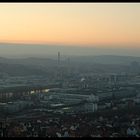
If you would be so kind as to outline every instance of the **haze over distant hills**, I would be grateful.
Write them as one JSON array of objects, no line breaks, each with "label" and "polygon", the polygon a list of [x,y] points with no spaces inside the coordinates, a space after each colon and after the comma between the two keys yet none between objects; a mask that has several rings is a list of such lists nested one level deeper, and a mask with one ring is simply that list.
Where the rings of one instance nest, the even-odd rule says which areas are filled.
[{"label": "haze over distant hills", "polygon": [[18,58],[36,57],[43,58],[50,58],[54,57],[57,58],[57,54],[58,50],[64,57],[71,56],[92,56],[105,55],[109,55],[126,56],[132,56],[139,57],[140,55],[140,47],[136,46],[118,46],[120,47],[116,46],[74,46],[56,45],[52,45],[48,44],[44,45],[34,44],[23,44],[5,43],[0,43],[0,55],[1,57]]},{"label": "haze over distant hills", "polygon": [[[75,68],[75,66],[78,67],[79,71],[87,71],[88,67],[89,67],[90,70],[94,72],[128,72],[133,70],[130,64],[135,61],[139,63],[140,63],[140,57],[124,56],[115,56],[107,55],[104,55],[100,56],[76,56],[70,57],[70,59],[69,63],[64,59],[62,60],[61,58],[61,64],[67,67],[67,66]],[[42,58],[33,57],[27,58],[16,58],[12,59],[0,57],[0,73],[4,73],[10,75],[20,75],[24,76],[29,75],[50,75],[55,71],[55,67],[58,65],[57,60],[58,59]]]},{"label": "haze over distant hills", "polygon": [[[1,43],[0,46],[0,73],[6,73],[12,75],[27,75],[50,74],[52,70],[55,70],[55,66],[57,66],[57,54],[59,51],[61,55],[60,59],[62,64],[66,64],[70,66],[74,66],[79,65],[79,66],[85,68],[82,66],[86,65],[87,67],[91,66],[90,70],[91,69],[92,69],[96,72],[101,71],[110,71],[108,72],[115,71],[127,71],[127,70],[131,63],[135,61],[139,63],[140,63],[139,51],[135,49],[123,49],[117,48],[112,49],[102,48],[92,47],[94,48],[88,47],[69,46],[53,45],[42,45],[12,44]],[[129,56],[130,53],[130,55],[134,54],[134,56]]]},{"label": "haze over distant hills", "polygon": [[[123,56],[107,55],[100,55],[98,56],[68,56],[70,63],[79,63],[83,64],[81,63],[96,64],[115,64],[128,65],[133,62],[135,61],[139,63],[140,63],[140,57],[127,56]],[[8,58],[0,57],[0,63],[9,64],[17,64],[32,65],[30,66],[35,65],[56,65],[57,63],[57,58],[46,58],[36,57],[20,58]],[[66,57],[61,56],[61,60],[62,62],[60,63],[64,64],[65,64],[65,63],[67,59],[64,58]]]},{"label": "haze over distant hills", "polygon": [[140,63],[140,57],[126,56],[109,55],[108,55],[101,55],[97,56],[83,56],[75,57],[75,60],[73,57],[72,60],[79,62],[92,63],[107,64],[117,64],[128,65],[133,62],[135,61]]}]

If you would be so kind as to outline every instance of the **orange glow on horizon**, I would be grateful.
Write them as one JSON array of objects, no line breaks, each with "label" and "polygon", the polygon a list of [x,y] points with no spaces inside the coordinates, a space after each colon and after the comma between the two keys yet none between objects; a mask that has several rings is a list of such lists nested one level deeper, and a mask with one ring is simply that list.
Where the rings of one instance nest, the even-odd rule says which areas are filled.
[{"label": "orange glow on horizon", "polygon": [[103,45],[131,45],[129,44],[136,45],[140,45],[140,17],[139,19],[140,13],[140,4],[102,4],[104,3],[98,4],[94,3],[84,4],[51,4],[22,4],[24,3],[18,4],[12,4],[0,4],[0,16],[1,20],[0,25],[0,42],[18,43],[39,44],[53,44],[76,45],[86,45],[90,46]]}]

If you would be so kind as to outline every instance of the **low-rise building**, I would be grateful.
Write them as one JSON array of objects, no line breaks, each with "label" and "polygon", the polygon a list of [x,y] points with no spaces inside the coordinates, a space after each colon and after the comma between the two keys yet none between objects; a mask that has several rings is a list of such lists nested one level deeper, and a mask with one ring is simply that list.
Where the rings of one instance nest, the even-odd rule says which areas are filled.
[{"label": "low-rise building", "polygon": [[30,101],[31,102],[27,101],[18,101],[14,102],[2,103],[1,102],[0,107],[1,112],[8,113],[14,113],[19,111],[25,108],[27,108],[31,106],[32,106],[32,102]]}]

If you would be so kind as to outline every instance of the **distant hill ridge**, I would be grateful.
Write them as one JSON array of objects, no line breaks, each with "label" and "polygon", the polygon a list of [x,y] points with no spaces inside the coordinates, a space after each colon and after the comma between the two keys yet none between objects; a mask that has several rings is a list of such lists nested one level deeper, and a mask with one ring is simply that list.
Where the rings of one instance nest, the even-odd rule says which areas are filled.
[{"label": "distant hill ridge", "polygon": [[[68,59],[69,57],[71,62],[90,63],[108,64],[122,64],[127,65],[134,61],[138,61],[136,62],[140,63],[140,57],[129,56],[125,56],[109,55],[103,55],[93,56],[89,55],[91,56],[68,56]],[[12,59],[8,58],[0,57],[0,63],[4,63],[17,64],[33,64],[37,63],[48,64],[55,64],[57,63],[57,59],[55,57],[54,59],[50,58],[33,57],[21,58],[16,58]]]},{"label": "distant hill ridge", "polygon": [[[73,67],[73,68],[76,66],[80,66],[79,69],[79,71],[86,69],[88,67],[90,67],[91,71],[98,72],[126,72],[133,71],[133,66],[131,70],[130,68],[130,64],[135,61],[139,63],[140,63],[140,57],[126,56],[105,55],[104,55],[100,55],[102,56],[69,56],[70,60],[69,64],[68,62],[67,64]],[[8,58],[0,57],[0,73],[6,73],[9,75],[51,75],[55,69],[56,71],[55,66],[57,66],[57,58],[53,59],[47,58],[35,57],[12,59]],[[65,65],[66,63],[62,63],[66,61],[60,62]],[[82,66],[87,65],[84,67]]]},{"label": "distant hill ridge", "polygon": [[136,61],[140,63],[140,57],[129,56],[125,56],[109,55],[101,55],[97,56],[79,56],[71,59],[78,62],[96,63],[103,64],[122,64],[127,65],[133,62],[134,61]]}]

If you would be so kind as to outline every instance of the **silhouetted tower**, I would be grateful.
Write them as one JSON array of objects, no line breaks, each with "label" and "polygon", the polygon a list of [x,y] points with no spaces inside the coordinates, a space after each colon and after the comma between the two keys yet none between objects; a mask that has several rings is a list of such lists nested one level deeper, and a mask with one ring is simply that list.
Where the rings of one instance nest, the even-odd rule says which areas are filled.
[{"label": "silhouetted tower", "polygon": [[58,52],[58,64],[60,64],[60,52]]},{"label": "silhouetted tower", "polygon": [[60,81],[61,74],[60,65],[60,52],[58,52],[58,60],[57,60],[58,62],[57,69],[58,67],[57,72],[57,77]]}]

